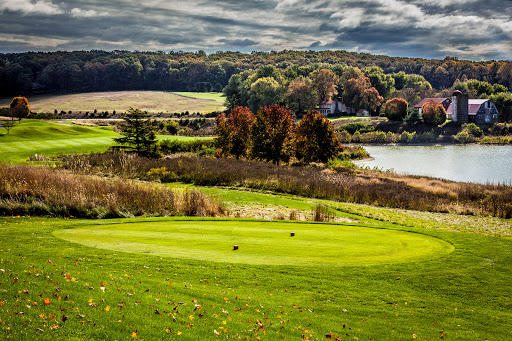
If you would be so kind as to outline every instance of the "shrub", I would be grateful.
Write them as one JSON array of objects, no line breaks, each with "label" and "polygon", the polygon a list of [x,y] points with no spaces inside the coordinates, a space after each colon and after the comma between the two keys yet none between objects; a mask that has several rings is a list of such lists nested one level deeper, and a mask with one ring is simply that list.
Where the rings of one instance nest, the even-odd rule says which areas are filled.
[{"label": "shrub", "polygon": [[406,114],[407,116],[408,104],[404,99],[400,98],[395,98],[391,99],[386,102],[384,111],[385,115],[389,120],[397,121],[401,121],[405,118]]},{"label": "shrub", "polygon": [[474,123],[470,123],[466,125],[465,125],[464,129],[470,134],[475,137],[479,137],[483,135],[483,130],[480,128]]},{"label": "shrub", "polygon": [[459,143],[468,143],[475,142],[475,138],[471,135],[465,130],[459,132],[454,138],[455,141]]},{"label": "shrub", "polygon": [[435,101],[429,101],[423,105],[422,110],[422,115],[423,119],[426,124],[436,126],[440,125],[446,121],[446,112],[443,106]]},{"label": "shrub", "polygon": [[374,131],[375,129],[373,125],[365,122],[349,122],[351,123],[344,124],[341,128],[341,130],[344,130],[351,134],[358,132],[362,133]]},{"label": "shrub", "polygon": [[416,132],[408,133],[410,132],[405,131],[401,133],[398,139],[398,142],[403,143],[413,143],[416,138]]},{"label": "shrub", "polygon": [[201,140],[196,140],[187,141],[175,140],[163,140],[159,142],[160,149],[164,154],[187,153],[185,152],[193,153],[197,153],[203,150],[210,149],[214,149],[215,145],[215,140]]}]

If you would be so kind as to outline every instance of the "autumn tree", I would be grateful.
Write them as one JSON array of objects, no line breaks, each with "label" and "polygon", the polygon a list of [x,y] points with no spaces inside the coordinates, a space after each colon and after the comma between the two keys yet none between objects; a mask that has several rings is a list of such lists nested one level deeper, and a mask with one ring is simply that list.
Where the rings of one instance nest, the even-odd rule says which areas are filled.
[{"label": "autumn tree", "polygon": [[301,114],[306,111],[315,108],[318,103],[317,95],[316,91],[313,87],[310,80],[308,78],[300,77],[290,83],[286,91],[285,96],[285,100],[287,104],[288,108],[296,112],[297,114]]},{"label": "autumn tree", "polygon": [[367,89],[371,87],[370,79],[362,75],[355,78],[348,79],[345,85],[343,95],[343,101],[347,104],[354,109],[360,108],[361,101],[363,92]]},{"label": "autumn tree", "polygon": [[147,113],[139,109],[130,108],[122,117],[124,121],[124,123],[120,125],[122,137],[113,139],[116,143],[121,144],[121,148],[126,151],[135,152],[140,155],[153,158],[157,158],[161,156],[158,147],[156,135],[154,129],[149,120]]},{"label": "autumn tree", "polygon": [[14,118],[18,118],[19,122],[23,118],[27,117],[31,111],[30,108],[27,98],[23,97],[14,97],[10,105],[9,112],[10,116]]},{"label": "autumn tree", "polygon": [[389,120],[398,121],[402,121],[405,117],[407,114],[408,108],[408,104],[404,99],[395,97],[395,98],[388,100],[386,103],[384,113],[385,111],[385,115]]},{"label": "autumn tree", "polygon": [[217,136],[216,144],[220,151],[221,156],[227,156],[234,155],[237,159],[247,155],[249,146],[251,128],[254,118],[253,113],[246,107],[237,107],[232,109],[226,120],[225,114],[218,115],[216,119],[217,126],[216,130]]},{"label": "autumn tree", "polygon": [[422,110],[422,116],[423,120],[426,124],[431,125],[437,126],[443,124],[446,120],[446,112],[443,106],[435,101],[428,101],[423,105]]},{"label": "autumn tree", "polygon": [[251,128],[251,141],[250,154],[252,158],[269,161],[277,164],[281,161],[288,162],[292,153],[292,145],[294,118],[294,113],[282,106],[276,105],[271,105],[260,108],[255,118]]},{"label": "autumn tree", "polygon": [[337,86],[339,78],[335,73],[327,69],[320,69],[312,72],[309,76],[316,91],[318,96],[318,101],[330,100],[332,96],[337,95]]},{"label": "autumn tree", "polygon": [[250,108],[254,111],[261,107],[280,103],[282,100],[283,90],[280,84],[272,77],[264,77],[258,79],[250,86],[248,103]]},{"label": "autumn tree", "polygon": [[365,89],[361,95],[361,99],[359,104],[359,108],[363,108],[368,110],[372,116],[378,114],[379,109],[382,104],[384,99],[379,93],[375,87],[371,87],[366,89]]},{"label": "autumn tree", "polygon": [[323,115],[317,111],[309,111],[298,124],[295,131],[295,154],[298,159],[304,163],[317,162],[326,162],[334,157],[340,149],[340,142],[336,136],[334,128],[331,122]]}]

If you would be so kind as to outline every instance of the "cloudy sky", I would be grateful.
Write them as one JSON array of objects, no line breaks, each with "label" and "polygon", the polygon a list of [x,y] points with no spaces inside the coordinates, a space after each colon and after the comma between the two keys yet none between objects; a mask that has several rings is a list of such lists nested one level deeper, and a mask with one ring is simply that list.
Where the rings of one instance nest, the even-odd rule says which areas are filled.
[{"label": "cloudy sky", "polygon": [[0,0],[0,52],[75,50],[162,50],[205,51],[209,53],[220,51],[239,51],[243,52],[294,49],[322,50],[335,49],[386,55],[432,58],[443,58],[448,55],[471,60],[496,59],[512,60],[512,0],[279,0],[144,0]]}]

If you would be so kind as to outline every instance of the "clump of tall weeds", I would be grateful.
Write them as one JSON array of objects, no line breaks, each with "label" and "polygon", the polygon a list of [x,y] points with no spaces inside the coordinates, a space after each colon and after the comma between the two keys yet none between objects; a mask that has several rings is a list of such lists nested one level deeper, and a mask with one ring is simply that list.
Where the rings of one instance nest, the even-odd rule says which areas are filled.
[{"label": "clump of tall weeds", "polygon": [[201,186],[236,186],[316,198],[335,200],[388,207],[438,212],[469,213],[480,215],[491,215],[504,218],[512,218],[512,186],[483,185],[466,183],[457,183],[437,179],[414,177],[382,172],[341,167],[303,167],[274,165],[269,163],[225,158],[219,159],[188,156],[177,156],[156,160],[148,159],[128,154],[114,153],[82,155],[69,156],[63,159],[63,167],[79,173],[91,173],[152,181],[192,183]]},{"label": "clump of tall weeds", "polygon": [[103,218],[145,216],[173,216],[177,215],[198,216],[222,216],[225,212],[223,206],[215,199],[199,191],[191,190],[182,191],[169,189],[159,185],[143,183],[132,180],[108,178],[104,178],[82,174],[72,174],[67,171],[45,167],[19,166],[12,166],[0,165],[0,215],[41,215],[92,218]]}]

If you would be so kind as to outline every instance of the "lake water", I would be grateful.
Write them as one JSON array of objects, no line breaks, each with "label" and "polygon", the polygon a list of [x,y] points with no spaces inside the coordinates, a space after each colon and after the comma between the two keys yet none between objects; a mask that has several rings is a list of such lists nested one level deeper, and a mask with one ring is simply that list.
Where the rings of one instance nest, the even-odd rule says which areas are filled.
[{"label": "lake water", "polygon": [[368,146],[364,147],[374,159],[358,162],[359,165],[387,170],[391,169],[400,174],[407,174],[428,176],[464,182],[504,184],[512,185],[512,146],[476,145],[447,145],[443,146]]}]

